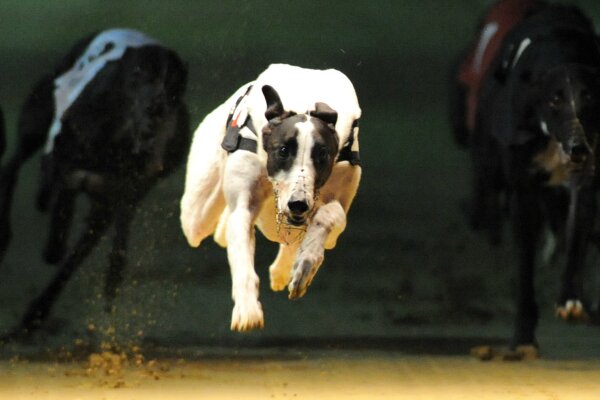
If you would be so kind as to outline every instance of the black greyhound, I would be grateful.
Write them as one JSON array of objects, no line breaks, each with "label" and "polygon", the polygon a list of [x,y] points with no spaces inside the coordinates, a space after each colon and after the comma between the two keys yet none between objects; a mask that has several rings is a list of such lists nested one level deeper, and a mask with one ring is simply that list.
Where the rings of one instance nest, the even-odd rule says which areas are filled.
[{"label": "black greyhound", "polygon": [[[562,276],[556,314],[565,319],[586,319],[589,309],[583,300],[578,277],[585,262],[586,250],[591,239],[596,211],[596,192],[600,184],[597,172],[600,122],[600,47],[591,22],[576,8],[535,2],[535,6],[504,37],[481,83],[476,109],[474,129],[466,135],[462,132],[454,132],[457,137],[466,138],[472,156],[474,184],[470,213],[473,227],[491,231],[491,237],[498,237],[502,222],[508,215],[518,256],[517,312],[511,348],[529,344],[537,347],[535,334],[538,318],[534,289],[534,270],[542,229],[548,226],[563,250],[566,264]],[[453,117],[454,122],[465,116]]]},{"label": "black greyhound", "polygon": [[[89,36],[76,44],[52,73],[44,77],[36,84],[22,107],[18,127],[18,143],[12,158],[0,169],[0,257],[4,256],[11,234],[9,220],[11,203],[19,169],[33,154],[43,147],[41,182],[37,198],[37,207],[43,211],[51,209],[50,231],[43,255],[47,263],[61,263],[59,271],[47,288],[29,306],[19,326],[13,331],[13,335],[26,335],[40,327],[66,283],[114,221],[115,233],[104,290],[107,310],[111,307],[118,286],[122,280],[130,225],[137,205],[158,180],[171,172],[184,160],[189,142],[189,117],[183,98],[187,82],[187,70],[176,53],[137,31],[122,29],[113,29]],[[89,198],[91,205],[85,228],[72,248],[67,252],[68,233],[74,211],[75,197],[84,192]]]}]

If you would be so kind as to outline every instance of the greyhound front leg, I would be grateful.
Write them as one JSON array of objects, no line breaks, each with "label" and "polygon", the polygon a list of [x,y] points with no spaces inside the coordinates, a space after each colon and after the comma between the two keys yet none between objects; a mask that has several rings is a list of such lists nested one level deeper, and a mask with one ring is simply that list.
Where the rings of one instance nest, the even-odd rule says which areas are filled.
[{"label": "greyhound front leg", "polygon": [[307,229],[307,231],[298,251],[298,255],[295,263],[293,267],[292,280],[288,286],[289,296],[290,299],[295,299],[303,296],[318,270],[324,258],[324,250],[326,241],[329,235],[333,231],[341,231],[345,228],[346,222],[346,215],[341,205],[337,200],[324,205],[319,208]]},{"label": "greyhound front leg", "polygon": [[262,328],[264,324],[262,306],[258,300],[259,288],[259,279],[254,270],[254,260],[255,238],[252,213],[246,208],[238,206],[230,215],[227,226],[228,260],[231,268],[232,286],[232,297],[234,301],[234,308],[232,313],[231,330],[246,331],[256,328]]},{"label": "greyhound front leg", "polygon": [[48,316],[58,297],[75,272],[100,240],[112,221],[112,211],[109,205],[97,202],[94,202],[91,206],[86,227],[80,237],[60,268],[57,274],[43,292],[33,301],[29,305],[25,315],[18,326],[9,336],[16,337],[23,335],[27,336],[42,326],[42,324]]},{"label": "greyhound front leg", "polygon": [[537,193],[529,188],[519,188],[512,194],[512,219],[512,227],[518,258],[516,309],[517,311],[513,336],[511,343],[511,349],[515,349],[519,346],[526,345],[537,346],[535,335],[538,319],[538,309],[535,299],[535,287],[534,282],[536,250],[541,227],[541,216],[537,202],[538,198]]},{"label": "greyhound front leg", "polygon": [[581,280],[576,278],[585,263],[587,249],[593,225],[590,221],[595,221],[597,207],[594,189],[589,187],[577,188],[573,187],[571,191],[566,231],[566,265],[562,275],[559,299],[556,309],[556,315],[565,320],[575,320],[584,321],[589,318],[580,297],[582,293]]},{"label": "greyhound front leg", "polygon": [[254,224],[262,203],[264,196],[262,192],[261,180],[266,174],[255,154],[243,150],[230,154],[225,170],[223,189],[230,213],[226,228],[227,251],[232,280],[232,297],[234,301],[231,324],[231,330],[245,331],[257,328],[262,328],[264,324],[262,306],[258,300],[259,288],[259,279],[254,270],[255,235]]}]

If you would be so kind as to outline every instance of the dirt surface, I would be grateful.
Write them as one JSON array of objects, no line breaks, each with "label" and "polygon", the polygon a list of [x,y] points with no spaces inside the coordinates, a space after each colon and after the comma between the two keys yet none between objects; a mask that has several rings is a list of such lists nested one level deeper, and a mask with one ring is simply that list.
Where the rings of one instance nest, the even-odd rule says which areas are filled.
[{"label": "dirt surface", "polygon": [[135,400],[205,398],[214,399],[238,398],[249,399],[311,399],[471,399],[597,399],[600,392],[600,361],[572,361],[540,360],[521,363],[497,362],[483,362],[467,357],[435,356],[416,356],[374,351],[266,352],[261,350],[260,354],[249,352],[245,353],[196,356],[193,361],[169,359],[142,366],[129,364],[112,373],[102,368],[90,372],[90,362],[66,363],[30,362],[16,360],[0,362],[0,397],[4,399],[121,399]]},{"label": "dirt surface", "polygon": [[[539,358],[524,357],[521,361],[507,356],[502,330],[497,326],[443,326],[407,327],[403,335],[318,337],[242,336],[234,340],[219,339],[193,345],[201,338],[188,338],[188,342],[174,338],[156,339],[139,339],[137,343],[119,346],[116,341],[92,342],[77,340],[68,346],[53,347],[50,340],[21,344],[10,343],[0,346],[0,399],[103,399],[151,400],[156,399],[396,399],[578,399],[597,399],[600,392],[600,339],[596,330],[585,326],[567,326],[555,320],[544,320],[539,331],[541,350]],[[483,344],[492,353],[492,357],[479,357]]]}]

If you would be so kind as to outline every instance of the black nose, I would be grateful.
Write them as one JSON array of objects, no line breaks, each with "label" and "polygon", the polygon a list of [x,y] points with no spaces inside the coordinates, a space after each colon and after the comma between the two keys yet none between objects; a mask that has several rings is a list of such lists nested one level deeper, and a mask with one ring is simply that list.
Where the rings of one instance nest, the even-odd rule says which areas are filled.
[{"label": "black nose", "polygon": [[309,208],[308,204],[304,201],[292,201],[288,202],[288,207],[291,213],[296,214],[302,214],[306,212]]},{"label": "black nose", "polygon": [[571,150],[570,155],[573,162],[582,162],[588,154],[588,149],[586,145],[582,143],[577,144],[570,148],[572,149]]}]

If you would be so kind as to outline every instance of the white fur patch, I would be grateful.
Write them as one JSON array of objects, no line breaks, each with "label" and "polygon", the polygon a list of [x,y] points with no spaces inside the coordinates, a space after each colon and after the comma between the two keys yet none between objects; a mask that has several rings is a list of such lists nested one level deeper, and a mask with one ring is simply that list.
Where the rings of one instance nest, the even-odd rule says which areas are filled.
[{"label": "white fur patch", "polygon": [[310,207],[312,208],[315,188],[314,185],[316,178],[316,173],[311,155],[315,142],[312,133],[315,128],[311,121],[297,123],[296,126],[298,133],[296,139],[298,147],[296,157],[292,166],[289,170],[281,170],[271,179],[277,186],[279,192],[278,203],[278,209],[287,211],[287,204],[292,196],[299,197],[305,199]]},{"label": "white fur patch", "polygon": [[517,63],[519,59],[522,55],[523,53],[531,43],[531,39],[527,38],[525,38],[519,45],[517,52],[513,61],[511,65],[511,68],[515,68],[514,67]]},{"label": "white fur patch", "polygon": [[55,88],[54,92],[55,106],[54,119],[50,128],[44,152],[48,153],[52,151],[55,137],[60,133],[62,117],[66,111],[75,101],[88,84],[109,61],[120,59],[128,48],[135,48],[159,43],[137,31],[128,29],[113,29],[102,32],[93,39],[85,51],[76,61],[72,68],[54,80]]},{"label": "white fur patch", "polygon": [[481,72],[481,66],[483,61],[483,57],[489,43],[498,30],[498,24],[495,22],[491,22],[486,24],[482,31],[476,50],[473,63],[473,67],[477,72]]},{"label": "white fur patch", "polygon": [[359,151],[359,143],[358,139],[359,131],[359,127],[357,126],[353,128],[354,139],[351,147],[351,151],[354,152],[358,153]]},{"label": "white fur patch", "polygon": [[548,129],[547,123],[545,121],[541,120],[540,123],[540,127],[542,131],[546,136],[550,136],[550,133]]},{"label": "white fur patch", "polygon": [[298,130],[297,140],[298,144],[298,153],[296,159],[295,165],[304,170],[308,170],[313,169],[313,164],[311,156],[311,153],[315,143],[314,139],[312,135],[315,129],[313,123],[309,120],[305,122],[300,122],[295,125]]}]

